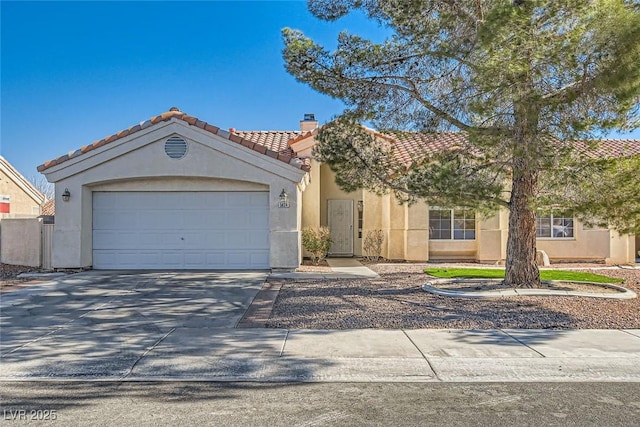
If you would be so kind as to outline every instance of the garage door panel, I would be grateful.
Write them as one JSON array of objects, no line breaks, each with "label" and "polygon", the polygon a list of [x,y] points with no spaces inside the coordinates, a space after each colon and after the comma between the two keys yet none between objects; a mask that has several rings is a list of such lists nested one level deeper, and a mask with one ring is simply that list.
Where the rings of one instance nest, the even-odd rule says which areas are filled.
[{"label": "garage door panel", "polygon": [[269,229],[269,219],[268,215],[266,216],[261,215],[257,212],[256,214],[252,216],[250,221],[251,227],[251,228],[256,229]]},{"label": "garage door panel", "polygon": [[94,252],[94,262],[104,266],[100,268],[117,269],[151,269],[164,268],[162,262],[161,253],[157,251],[148,252],[136,250],[137,251],[108,250],[98,250]]},{"label": "garage door panel", "polygon": [[206,253],[200,251],[198,252],[185,252],[184,257],[185,267],[195,269],[201,268],[205,268],[206,262]]},{"label": "garage door panel", "polygon": [[163,268],[172,269],[179,269],[184,268],[184,253],[181,251],[162,251],[161,256],[161,260]]},{"label": "garage door panel", "polygon": [[183,213],[179,210],[156,210],[154,211],[147,211],[144,220],[148,223],[139,225],[142,228],[149,228],[157,230],[162,230],[183,229],[185,223]]},{"label": "garage door panel", "polygon": [[269,197],[268,193],[264,192],[260,193],[250,193],[250,203],[251,207],[257,208],[260,209],[264,206],[269,204]]},{"label": "garage door panel", "polygon": [[94,250],[94,268],[163,269],[264,269],[269,267],[269,209],[267,192],[181,192],[96,192],[94,196],[93,232]]},{"label": "garage door panel", "polygon": [[234,211],[230,210],[227,214],[227,224],[228,228],[232,228],[237,229],[244,228],[245,225],[247,225],[247,222],[250,217],[246,212],[236,212],[234,216],[229,214]]},{"label": "garage door panel", "polygon": [[230,251],[227,255],[227,262],[231,268],[243,265],[250,265],[251,261],[251,254],[244,252],[236,252]]},{"label": "garage door panel", "polygon": [[226,226],[226,219],[229,213],[200,209],[196,210],[188,210],[181,213],[184,222],[183,227],[188,230],[197,229],[215,229]]},{"label": "garage door panel", "polygon": [[201,248],[206,249],[224,249],[226,244],[226,232],[222,231],[215,232],[213,231],[206,231],[198,238],[202,240]]},{"label": "garage door panel", "polygon": [[206,259],[207,265],[222,265],[226,264],[226,253],[222,251],[207,251],[206,254]]},{"label": "garage door panel", "polygon": [[268,247],[269,245],[269,235],[267,234],[259,234],[255,233],[257,234],[252,234],[251,239],[251,246],[254,247]]},{"label": "garage door panel", "polygon": [[139,228],[139,218],[137,212],[124,211],[117,213],[111,209],[106,211],[96,211],[93,218],[94,228],[99,229],[120,229],[135,230]]},{"label": "garage door panel", "polygon": [[250,193],[244,193],[238,192],[240,193],[227,193],[227,197],[226,204],[227,206],[232,208],[237,207],[242,207],[244,208],[251,207],[252,198]]}]

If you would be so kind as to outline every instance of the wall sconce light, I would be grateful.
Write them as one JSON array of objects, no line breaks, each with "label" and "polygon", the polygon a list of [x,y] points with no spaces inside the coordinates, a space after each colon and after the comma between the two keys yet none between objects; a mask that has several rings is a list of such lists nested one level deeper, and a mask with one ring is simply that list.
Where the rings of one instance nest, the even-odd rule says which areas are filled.
[{"label": "wall sconce light", "polygon": [[70,199],[70,192],[68,188],[65,188],[64,192],[62,194],[62,199],[64,202],[68,202]]},{"label": "wall sconce light", "polygon": [[361,201],[357,201],[357,211],[359,212],[363,212],[363,201],[359,200]]},{"label": "wall sconce light", "polygon": [[280,208],[289,208],[289,198],[287,193],[286,193],[284,188],[283,188],[281,194],[280,192],[278,206]]}]

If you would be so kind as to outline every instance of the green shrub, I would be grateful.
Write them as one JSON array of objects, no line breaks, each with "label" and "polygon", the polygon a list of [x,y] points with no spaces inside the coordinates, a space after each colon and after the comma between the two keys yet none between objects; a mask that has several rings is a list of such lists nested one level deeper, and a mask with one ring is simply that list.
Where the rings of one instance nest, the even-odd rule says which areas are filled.
[{"label": "green shrub", "polygon": [[323,227],[315,228],[307,227],[302,230],[302,243],[304,248],[310,253],[312,261],[316,266],[319,262],[325,259],[330,248],[332,241],[330,234],[330,230],[326,227],[322,226]]}]

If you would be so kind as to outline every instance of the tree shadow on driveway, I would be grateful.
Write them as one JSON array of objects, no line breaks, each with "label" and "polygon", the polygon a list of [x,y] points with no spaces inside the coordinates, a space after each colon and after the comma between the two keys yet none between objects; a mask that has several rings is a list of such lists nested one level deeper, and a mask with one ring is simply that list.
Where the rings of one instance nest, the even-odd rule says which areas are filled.
[{"label": "tree shadow on driveway", "polygon": [[[262,337],[248,336],[252,332],[233,329],[265,281],[266,273],[169,272],[149,273],[88,272],[68,277],[49,287],[39,287],[37,291],[25,289],[3,296],[0,341],[1,363],[0,378],[111,378],[147,377],[156,378],[187,377],[191,379],[217,378],[260,379],[268,370],[273,376],[273,369],[268,363],[269,358],[281,351],[286,331],[270,331]],[[287,367],[286,376],[309,376],[313,363],[300,363],[301,371],[297,373]]]}]

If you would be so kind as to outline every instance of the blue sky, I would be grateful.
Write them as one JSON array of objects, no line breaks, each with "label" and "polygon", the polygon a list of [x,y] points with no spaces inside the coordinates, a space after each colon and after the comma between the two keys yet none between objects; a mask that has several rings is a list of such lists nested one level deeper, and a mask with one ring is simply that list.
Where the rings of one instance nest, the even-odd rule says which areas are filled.
[{"label": "blue sky", "polygon": [[[285,27],[301,28],[306,34],[330,48],[334,47],[337,34],[344,29],[378,40],[384,31],[360,15],[351,15],[333,23],[319,21],[308,13],[305,1],[159,2],[21,2],[1,1],[1,122],[0,153],[27,177],[35,177],[37,165],[163,112],[173,106],[221,128],[233,127],[246,130],[297,129],[304,113],[313,113],[323,123],[342,111],[343,103],[315,92],[307,86],[297,81],[285,71],[281,55],[282,45],[280,30]],[[640,138],[640,129],[630,136]]]},{"label": "blue sky", "polygon": [[348,17],[335,23],[321,22],[309,14],[304,1],[209,2],[1,2],[2,49],[1,128],[0,153],[28,178],[37,174],[36,167],[41,163],[143,121],[174,106],[219,127],[248,130],[297,129],[304,113],[313,113],[322,122],[343,111],[343,103],[317,93],[288,74],[283,66],[281,29],[287,26],[302,29],[310,36],[334,46],[338,32],[348,28],[373,37],[381,29],[361,16]]}]

